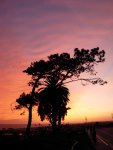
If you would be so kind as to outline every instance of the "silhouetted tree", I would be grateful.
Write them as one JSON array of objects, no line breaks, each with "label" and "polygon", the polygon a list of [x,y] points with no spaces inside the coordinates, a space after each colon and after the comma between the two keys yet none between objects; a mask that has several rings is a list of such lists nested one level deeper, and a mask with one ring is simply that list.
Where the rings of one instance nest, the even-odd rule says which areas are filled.
[{"label": "silhouetted tree", "polygon": [[[97,84],[98,83],[102,85],[106,83],[106,82],[99,78],[80,78],[82,73],[88,73],[91,75],[96,75],[95,68],[94,70],[94,65],[95,65],[101,62],[104,62],[105,59],[104,58],[105,53],[104,50],[100,51],[99,52],[99,48],[95,48],[90,50],[86,50],[84,49],[80,50],[76,48],[74,51],[74,57],[71,58],[69,54],[67,53],[58,54],[50,55],[48,58],[47,63],[49,67],[50,71],[46,72],[46,78],[45,82],[47,83],[46,88],[42,91],[41,95],[40,100],[41,101],[38,109],[38,112],[41,117],[41,120],[44,120],[48,115],[49,121],[50,121],[52,125],[54,130],[56,129],[57,121],[58,119],[58,126],[60,129],[61,120],[61,116],[65,116],[65,113],[67,113],[67,109],[66,107],[67,103],[64,104],[66,105],[63,105],[63,101],[61,97],[59,97],[63,95],[60,92],[61,88],[59,91],[59,95],[58,95],[56,86],[57,87],[59,84],[59,87],[63,87],[66,83],[77,81],[79,80],[89,82],[93,84]],[[50,105],[50,101],[54,102],[52,103],[54,104]],[[61,105],[58,105],[59,100]],[[59,114],[57,111],[54,110],[59,110]],[[52,116],[52,114],[53,115],[53,119]],[[54,97],[54,101],[53,99]]]},{"label": "silhouetted tree", "polygon": [[[59,126],[60,126],[62,115],[63,117],[67,113],[67,109],[66,106],[68,101],[68,90],[64,85],[70,82],[74,82],[79,80],[89,82],[93,84],[97,84],[98,82],[101,86],[102,85],[108,82],[102,80],[102,79],[97,77],[89,78],[90,77],[83,78],[80,76],[84,73],[87,73],[94,76],[98,73],[95,72],[94,66],[105,61],[105,51],[103,50],[99,50],[99,47],[88,50],[83,49],[79,50],[78,48],[74,49],[74,53],[73,57],[69,56],[71,55],[67,53],[56,54],[50,55],[47,60],[47,61],[42,60],[31,63],[30,67],[27,68],[24,72],[31,76],[31,80],[29,83],[30,86],[32,86],[32,90],[31,95],[34,95],[35,90],[40,89],[42,86],[42,90],[39,90],[40,96],[40,103],[38,111],[41,118],[43,121],[47,116],[50,122],[51,122],[52,126],[56,126],[57,122],[57,118],[59,120]],[[67,89],[67,100],[64,106],[63,102],[62,95],[63,95],[61,91],[59,97],[55,96],[55,93],[58,93],[57,90],[62,91],[62,87],[63,89],[64,87],[66,91]],[[32,108],[32,103],[31,101],[30,107],[31,111],[30,112],[31,114]],[[56,107],[60,112],[58,115],[58,111],[56,113]],[[59,101],[62,105],[58,105]],[[45,94],[45,99],[43,98],[44,96]],[[53,86],[53,88],[50,87]]]},{"label": "silhouetted tree", "polygon": [[[30,129],[32,117],[32,113],[31,106],[32,104],[32,107],[38,104],[37,97],[38,96],[36,92],[33,97],[32,93],[28,94],[26,94],[23,92],[17,100],[16,98],[16,102],[18,103],[15,107],[16,111],[18,109],[27,108],[28,112],[28,122],[26,130],[26,134],[29,135],[30,133]],[[23,114],[22,112],[21,114]]]},{"label": "silhouetted tree", "polygon": [[67,88],[64,86],[58,83],[56,76],[52,76],[46,80],[46,86],[39,94],[39,99],[38,114],[39,114],[42,121],[47,118],[52,125],[53,130],[55,133],[57,129],[60,129],[61,119],[65,119],[64,118],[67,113],[67,110],[70,108],[66,108],[66,106],[69,101],[69,92],[68,88]]},{"label": "silhouetted tree", "polygon": [[32,87],[31,97],[32,97],[31,99],[31,103],[29,107],[29,118],[28,122],[27,129],[26,129],[28,134],[30,134],[30,131],[32,119],[32,109],[33,105],[32,103],[33,99],[32,98],[33,98],[35,94],[35,90],[37,89],[37,94],[41,88],[40,86],[44,84],[42,84],[44,77],[45,79],[45,73],[48,68],[47,64],[44,60],[40,60],[40,61],[37,62],[37,61],[33,63],[31,63],[30,67],[29,67],[25,70],[23,72],[27,73],[27,74],[32,76],[31,79],[31,81],[27,84]]},{"label": "silhouetted tree", "polygon": [[[29,135],[30,135],[30,132],[32,120],[32,107],[36,104],[38,103],[36,95],[38,95],[38,93],[41,88],[40,85],[41,87],[41,83],[42,81],[40,80],[43,80],[46,68],[46,62],[43,60],[41,60],[38,62],[31,63],[31,66],[27,68],[27,69],[22,72],[26,73],[27,73],[27,74],[32,76],[31,79],[31,81],[27,84],[32,87],[32,90],[30,94],[24,94],[26,93],[21,94],[19,98],[15,101],[20,104],[15,107],[16,109],[20,109],[24,107],[26,107],[28,110],[29,111],[28,122],[26,130],[26,134]],[[37,92],[36,90],[37,88]]]}]

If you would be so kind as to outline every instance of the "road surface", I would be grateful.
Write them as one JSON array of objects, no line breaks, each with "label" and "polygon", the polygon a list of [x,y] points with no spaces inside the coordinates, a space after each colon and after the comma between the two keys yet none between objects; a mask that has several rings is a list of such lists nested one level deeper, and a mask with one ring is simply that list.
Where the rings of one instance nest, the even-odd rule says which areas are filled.
[{"label": "road surface", "polygon": [[96,150],[113,150],[113,128],[109,128],[111,127],[107,128],[104,128],[96,129],[96,133],[97,143],[95,144]]}]

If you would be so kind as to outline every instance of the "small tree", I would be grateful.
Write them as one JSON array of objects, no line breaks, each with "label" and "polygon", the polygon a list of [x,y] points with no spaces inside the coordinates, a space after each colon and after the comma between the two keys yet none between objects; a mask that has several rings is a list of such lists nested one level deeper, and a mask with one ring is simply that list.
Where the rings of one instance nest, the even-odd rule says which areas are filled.
[{"label": "small tree", "polygon": [[[16,110],[20,109],[25,108],[28,110],[28,122],[26,130],[26,134],[29,135],[30,133],[30,128],[29,128],[31,125],[32,115],[31,106],[32,104],[32,107],[37,105],[38,103],[37,99],[37,95],[35,92],[34,97],[31,93],[29,94],[22,93],[18,99],[16,99],[17,104],[18,103],[15,107]],[[21,114],[23,114],[22,112]]]}]

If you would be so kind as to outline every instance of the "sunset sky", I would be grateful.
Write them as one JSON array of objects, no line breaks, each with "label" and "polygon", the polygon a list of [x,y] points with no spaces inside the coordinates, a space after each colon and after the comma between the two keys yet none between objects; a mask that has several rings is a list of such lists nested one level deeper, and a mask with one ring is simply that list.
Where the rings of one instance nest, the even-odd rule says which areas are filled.
[{"label": "sunset sky", "polygon": [[[42,59],[46,59],[48,55],[56,53],[69,52],[67,53],[73,54],[73,49],[78,48],[91,49],[97,47],[101,50],[105,50],[106,54],[105,57],[106,61],[94,67],[97,72],[97,77],[100,77],[109,83],[103,86],[99,85],[93,85],[89,84],[85,86],[81,85],[81,82],[76,82],[68,84],[67,86],[70,90],[70,101],[68,105],[72,109],[68,111],[68,114],[65,118],[65,122],[84,122],[86,116],[88,121],[97,121],[112,120],[113,108],[113,0],[0,0],[0,123],[27,123],[27,110],[24,116],[19,114],[23,111],[11,111],[11,105],[14,106],[16,100],[22,92],[28,92],[31,90],[27,84],[31,77],[22,72],[25,69],[34,61]],[[33,123],[40,123],[40,119],[35,110],[33,112]]]}]

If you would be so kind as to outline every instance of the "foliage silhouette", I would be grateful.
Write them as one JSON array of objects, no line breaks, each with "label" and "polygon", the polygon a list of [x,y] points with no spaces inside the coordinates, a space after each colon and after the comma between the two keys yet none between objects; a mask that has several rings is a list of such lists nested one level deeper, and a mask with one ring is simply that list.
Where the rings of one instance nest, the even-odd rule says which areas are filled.
[{"label": "foliage silhouette", "polygon": [[68,111],[69,107],[67,108],[66,106],[69,101],[69,92],[68,88],[67,88],[64,86],[59,84],[56,78],[54,77],[56,76],[51,76],[51,78],[48,78],[48,80],[46,82],[47,85],[46,86],[39,94],[39,99],[38,114],[39,114],[42,121],[45,119],[48,119],[52,126],[54,132],[56,132],[57,129],[60,129],[61,122],[61,118],[63,121],[65,116],[67,113],[67,109]]},{"label": "foliage silhouette", "polygon": [[[37,97],[38,96],[37,93],[33,93],[35,94],[33,96],[32,93],[28,94],[22,93],[18,99],[16,99],[16,102],[19,104],[15,106],[16,111],[18,109],[27,108],[29,114],[28,117],[28,122],[26,130],[26,133],[29,137],[31,124],[32,116],[32,107],[38,104]],[[22,112],[21,115],[23,114]]]},{"label": "foliage silhouette", "polygon": [[[98,77],[88,78],[90,77],[83,78],[80,76],[84,73],[88,73],[91,76],[95,76],[97,73],[94,67],[99,63],[103,63],[105,60],[105,51],[103,50],[99,50],[99,47],[88,50],[83,49],[79,50],[78,48],[74,49],[74,54],[72,58],[69,53],[65,53],[57,54],[50,55],[46,61],[42,60],[34,62],[31,63],[31,64],[24,72],[31,76],[31,80],[28,84],[32,87],[31,97],[33,98],[34,96],[35,91],[37,91],[39,95],[39,105],[38,112],[41,118],[41,120],[48,119],[51,123],[54,131],[56,129],[57,124],[60,128],[61,121],[65,116],[67,112],[68,108],[66,107],[68,102],[69,102],[69,91],[65,86],[65,84],[72,82],[79,81],[77,80],[85,81],[94,84],[100,83],[98,84],[103,85],[107,82]],[[29,106],[30,111],[29,112],[30,116],[29,120],[28,131],[30,132],[31,123],[32,119],[32,109],[33,105],[32,103],[33,99],[32,100],[31,98],[30,108]]]},{"label": "foliage silhouette", "polygon": [[[20,95],[19,99],[16,100],[17,104],[18,103],[20,104],[15,107],[16,109],[20,109],[24,107],[28,106],[29,103],[28,112],[29,110],[28,123],[26,129],[26,133],[29,137],[30,133],[31,126],[32,120],[32,110],[33,106],[38,104],[38,91],[42,88],[40,87],[39,89],[39,86],[41,86],[41,82],[40,80],[44,78],[45,70],[46,64],[44,60],[39,60],[41,61],[34,63],[30,65],[34,67],[29,67],[25,70],[22,72],[29,74],[27,75],[32,75],[32,80],[27,84],[32,87],[32,92],[31,90],[30,94],[25,94],[25,93],[21,95]],[[38,88],[37,92],[36,90],[35,92],[36,88]],[[30,99],[29,97],[30,95]]]}]

